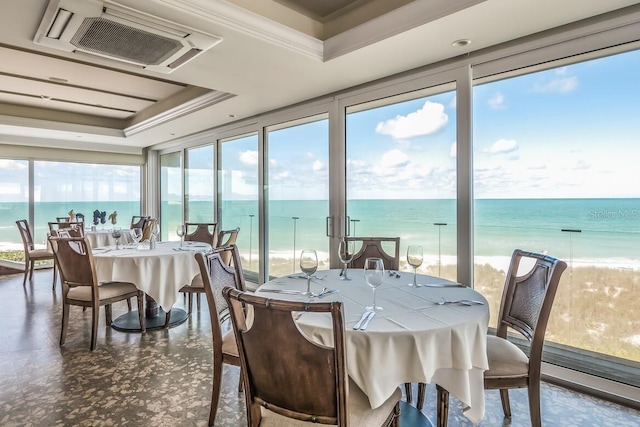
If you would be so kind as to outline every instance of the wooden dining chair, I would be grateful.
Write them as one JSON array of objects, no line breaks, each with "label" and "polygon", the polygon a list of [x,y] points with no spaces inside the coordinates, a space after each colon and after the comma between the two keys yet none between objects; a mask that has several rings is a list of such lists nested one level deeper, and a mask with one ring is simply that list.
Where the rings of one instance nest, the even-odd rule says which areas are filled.
[{"label": "wooden dining chair", "polygon": [[[350,264],[350,268],[363,268],[366,258],[373,257],[377,257],[383,259],[384,268],[388,270],[399,270],[399,261],[400,237],[346,237],[345,240],[356,242],[356,249],[359,243],[363,244],[355,254]],[[393,245],[393,255],[388,253],[383,247],[384,243]]]},{"label": "wooden dining chair", "polygon": [[[217,241],[217,247],[223,247],[236,244],[240,229],[238,226],[237,228],[230,230],[223,230],[219,233]],[[223,259],[229,266],[232,261],[231,257],[227,254]]]},{"label": "wooden dining chair", "polygon": [[60,270],[62,288],[63,310],[60,345],[65,343],[69,321],[70,305],[92,308],[92,325],[90,351],[96,348],[99,313],[99,307],[105,306],[106,325],[110,326],[112,322],[112,315],[111,304],[120,301],[137,296],[138,315],[142,333],[146,332],[144,320],[144,314],[143,301],[144,293],[136,288],[135,284],[122,282],[98,283],[95,268],[95,264],[89,243],[86,237],[50,237],[51,246]]},{"label": "wooden dining chair", "polygon": [[53,282],[52,289],[55,290],[57,279],[57,269],[53,252],[49,249],[36,249],[34,243],[31,228],[27,220],[17,220],[16,222],[23,244],[24,250],[25,264],[24,271],[23,286],[26,286],[27,276],[31,281],[36,261],[42,261],[51,260],[53,263]]},{"label": "wooden dining chair", "polygon": [[[547,255],[519,250],[513,252],[505,281],[498,319],[496,336],[487,336],[487,352],[489,368],[484,374],[484,389],[499,389],[505,417],[511,418],[508,388],[528,388],[531,425],[535,427],[541,426],[540,397],[540,385],[541,367],[544,339],[549,317],[560,279],[567,266],[566,262]],[[437,386],[437,426],[447,426],[449,392],[442,387]],[[511,332],[517,332],[522,338],[517,346],[513,341],[516,335]],[[520,347],[528,346],[528,356]]]},{"label": "wooden dining chair", "polygon": [[57,231],[62,229],[66,229],[71,237],[84,237],[84,222],[79,222],[59,221],[57,222],[48,222],[49,231],[53,235],[54,231]]},{"label": "wooden dining chair", "polygon": [[185,223],[186,231],[184,238],[184,241],[192,241],[206,243],[214,247],[216,246],[217,236],[217,230],[218,228],[217,223],[190,223]]},{"label": "wooden dining chair", "polygon": [[132,218],[130,228],[131,229],[137,228],[144,229],[145,223],[152,217],[148,216],[139,216],[133,215]]},{"label": "wooden dining chair", "polygon": [[142,229],[142,241],[146,241],[151,239],[152,232],[154,228],[157,224],[157,219],[153,218],[150,218],[145,221],[143,226]]},{"label": "wooden dining chair", "polygon": [[[226,300],[222,297],[222,288],[230,287],[244,292],[245,284],[237,247],[233,245],[222,248],[216,248],[204,254],[199,252],[194,255],[200,268],[200,274],[202,285],[201,289],[206,295],[208,304],[212,330],[213,356],[213,382],[210,408],[209,425],[214,425],[221,388],[222,364],[224,363],[236,366],[241,366],[234,334],[228,321],[229,311]],[[228,253],[234,260],[234,268],[229,267],[222,259],[222,255]],[[228,327],[224,335],[222,328],[224,324]]]},{"label": "wooden dining chair", "polygon": [[[379,407],[372,409],[367,397],[349,377],[346,371],[346,352],[345,329],[342,302],[295,302],[264,298],[231,288],[225,288],[222,293],[229,307],[236,337],[243,376],[248,426],[312,426],[323,424],[342,426],[398,426],[400,393],[399,388]],[[331,318],[334,342],[322,344],[315,343],[299,329],[294,319],[296,312],[326,313]]]},{"label": "wooden dining chair", "polygon": [[70,221],[70,217],[68,216],[64,217],[56,217],[56,221],[59,222],[68,222]]}]

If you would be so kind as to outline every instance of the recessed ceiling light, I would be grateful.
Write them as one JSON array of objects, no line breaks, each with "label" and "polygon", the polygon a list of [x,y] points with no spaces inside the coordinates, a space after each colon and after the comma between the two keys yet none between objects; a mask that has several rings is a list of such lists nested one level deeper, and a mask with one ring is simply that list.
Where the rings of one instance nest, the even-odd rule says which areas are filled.
[{"label": "recessed ceiling light", "polygon": [[237,116],[234,114],[228,114],[227,117],[231,118],[235,118]]},{"label": "recessed ceiling light", "polygon": [[471,42],[471,40],[467,39],[461,39],[454,41],[452,44],[453,47],[463,47],[469,45]]}]

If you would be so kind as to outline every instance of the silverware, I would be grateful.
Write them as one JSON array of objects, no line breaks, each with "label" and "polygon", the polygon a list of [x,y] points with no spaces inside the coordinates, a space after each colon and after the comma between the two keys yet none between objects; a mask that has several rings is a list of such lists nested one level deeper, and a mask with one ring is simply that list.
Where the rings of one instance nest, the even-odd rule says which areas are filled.
[{"label": "silverware", "polygon": [[354,330],[359,330],[363,322],[367,319],[371,312],[372,311],[366,310],[368,311],[365,311],[360,319],[353,327]]},{"label": "silverware", "polygon": [[274,289],[258,289],[257,292],[262,292],[279,293],[286,294],[297,295],[301,293],[301,291],[297,290],[292,290]]},{"label": "silverware", "polygon": [[424,287],[441,288],[446,288],[453,287],[462,288],[466,287],[465,285],[458,283],[452,283],[450,284],[425,284],[421,285]]},{"label": "silverware", "polygon": [[480,301],[467,299],[453,300],[447,300],[443,297],[441,297],[441,301],[437,301],[431,300],[429,300],[435,304],[440,305],[454,304],[468,306],[475,305],[484,305],[484,303]]},{"label": "silverware", "polygon": [[370,321],[372,320],[375,315],[375,313],[374,311],[370,311],[369,315],[367,317],[364,322],[360,327],[359,329],[362,330],[366,330]]}]

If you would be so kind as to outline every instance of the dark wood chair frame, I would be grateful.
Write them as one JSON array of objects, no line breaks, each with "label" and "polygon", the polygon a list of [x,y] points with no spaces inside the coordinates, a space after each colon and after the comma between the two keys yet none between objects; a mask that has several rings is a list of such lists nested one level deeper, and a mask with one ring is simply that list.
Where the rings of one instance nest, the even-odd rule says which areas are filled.
[{"label": "dark wood chair frame", "polygon": [[55,261],[55,257],[52,251],[46,250],[36,250],[33,239],[31,228],[27,220],[17,220],[16,223],[20,233],[23,242],[25,261],[24,271],[23,286],[26,286],[27,276],[31,281],[36,261],[47,260],[53,260],[53,280],[52,289],[55,291],[57,279],[57,267]]},{"label": "dark wood chair frame", "polygon": [[[119,282],[112,282],[99,285],[95,270],[95,264],[89,242],[86,237],[50,237],[49,239],[60,271],[62,286],[63,308],[62,325],[60,339],[60,345],[65,344],[69,321],[69,310],[71,305],[80,306],[84,308],[90,307],[92,311],[92,325],[90,351],[96,349],[99,310],[99,306],[105,306],[106,325],[110,326],[112,322],[112,316],[111,303],[122,301],[133,297],[137,297],[138,314],[142,333],[146,332],[144,320],[143,292],[135,288],[134,284],[126,283],[131,286],[131,291],[109,298],[100,298],[101,287],[121,285]],[[86,286],[91,287],[91,300],[74,299],[69,296],[69,292],[73,287]]]},{"label": "dark wood chair frame", "polygon": [[[356,247],[358,242],[362,242],[362,246],[360,248],[355,254],[350,264],[350,268],[363,268],[364,266],[365,259],[371,257],[377,257],[382,259],[384,264],[384,268],[388,270],[399,270],[399,263],[400,237],[345,237],[345,240],[356,242]],[[386,252],[382,246],[382,242],[389,242],[395,244],[393,256]]]},{"label": "dark wood chair frame", "polygon": [[[224,247],[216,248],[204,254],[199,252],[194,255],[200,268],[203,284],[202,290],[206,295],[209,311],[212,330],[213,354],[213,380],[209,420],[209,427],[214,425],[221,388],[222,368],[223,363],[235,366],[240,366],[240,360],[238,356],[223,351],[223,338],[222,325],[230,318],[229,309],[226,301],[222,295],[222,289],[226,286],[243,291],[245,290],[245,283],[240,262],[239,252],[235,245]],[[233,268],[227,265],[221,257],[228,252],[234,261]]]},{"label": "dark wood chair frame", "polygon": [[[342,302],[311,303],[286,301],[263,298],[230,288],[224,288],[223,294],[230,309],[240,357],[244,383],[248,426],[255,427],[260,425],[262,407],[282,416],[301,421],[342,426],[348,426],[346,347]],[[311,341],[301,333],[294,319],[294,312],[330,313],[333,327],[333,347],[324,346]],[[399,402],[384,421],[383,426],[398,426]],[[249,328],[244,310],[252,310],[253,317]]]},{"label": "dark wood chair frame", "polygon": [[[507,340],[512,335],[511,331],[519,332],[529,343],[529,353],[528,372],[523,375],[491,376],[491,368],[485,372],[484,389],[499,389],[504,416],[511,419],[511,413],[508,388],[527,388],[528,392],[531,426],[536,427],[541,426],[540,396],[540,381],[544,339],[549,317],[560,279],[567,266],[566,262],[547,255],[517,249],[513,252],[503,291],[496,334],[498,340]],[[449,392],[444,387],[437,386],[437,426],[447,426]],[[530,272],[518,276],[519,267],[522,259],[529,259],[535,262]]]},{"label": "dark wood chair frame", "polygon": [[146,222],[152,218],[149,216],[138,216],[134,215],[131,220],[130,229],[139,228],[143,230]]},{"label": "dark wood chair frame", "polygon": [[199,242],[206,243],[215,248],[217,240],[218,227],[217,223],[185,223],[186,231],[184,238],[184,241],[194,241]]}]

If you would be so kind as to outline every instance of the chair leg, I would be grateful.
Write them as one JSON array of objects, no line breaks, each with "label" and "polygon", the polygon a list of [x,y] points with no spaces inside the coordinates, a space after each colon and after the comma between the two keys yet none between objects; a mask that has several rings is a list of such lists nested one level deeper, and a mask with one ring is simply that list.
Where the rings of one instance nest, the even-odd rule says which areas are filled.
[{"label": "chair leg", "polygon": [[107,304],[106,306],[105,304],[105,316],[106,326],[108,327],[111,325],[112,321],[112,315],[111,304]]},{"label": "chair leg", "polygon": [[126,302],[127,300],[128,311],[131,311],[132,309],[132,307],[131,298],[127,298]]},{"label": "chair leg", "polygon": [[55,292],[56,287],[57,277],[57,265],[54,261],[53,272],[53,281],[52,288]]},{"label": "chair leg", "polygon": [[65,343],[68,326],[69,316],[69,305],[65,302],[63,302],[63,308],[62,323],[60,341],[60,345],[63,345]]},{"label": "chair leg", "polygon": [[529,384],[528,391],[530,413],[531,423],[532,427],[541,427],[541,419],[540,396],[540,384],[541,383],[534,381]]},{"label": "chair leg", "polygon": [[99,318],[99,306],[95,300],[92,310],[92,324],[91,341],[91,345],[90,350],[93,351],[95,350],[97,342],[97,338]]},{"label": "chair leg", "polygon": [[446,427],[448,422],[449,398],[449,392],[442,387],[436,384],[437,394],[437,427]]},{"label": "chair leg", "polygon": [[500,394],[503,410],[505,417],[510,418],[511,418],[510,402],[509,399],[508,389],[500,389]]},{"label": "chair leg", "polygon": [[200,312],[201,306],[201,302],[200,293],[197,293],[196,296],[197,308],[198,312]]},{"label": "chair leg", "polygon": [[211,401],[210,410],[209,421],[208,425],[213,427],[215,420],[221,390],[222,362],[219,360],[213,360],[213,380]]},{"label": "chair leg", "polygon": [[31,259],[33,260],[30,260],[30,265],[29,280],[32,280],[33,273],[35,265],[35,260]]},{"label": "chair leg", "polygon": [[144,334],[146,333],[146,326],[144,318],[144,311],[143,302],[144,294],[141,290],[139,293],[138,291],[137,299],[138,315],[141,328],[141,333]]},{"label": "chair leg", "polygon": [[168,328],[169,326],[171,314],[171,310],[170,310],[166,312],[164,328]]},{"label": "chair leg", "polygon": [[188,295],[188,314],[191,315],[192,311],[192,297],[193,293],[189,292]]},{"label": "chair leg", "polygon": [[239,393],[243,392],[244,388],[243,375],[242,369],[240,368],[239,376],[238,389],[238,393]]},{"label": "chair leg", "polygon": [[405,391],[406,402],[409,403],[413,402],[412,401],[412,384],[410,383],[404,383]]},{"label": "chair leg", "polygon": [[426,391],[426,383],[418,383],[418,393],[416,407],[420,410],[422,410],[424,403]]},{"label": "chair leg", "polygon": [[23,283],[23,287],[26,286],[26,283],[29,272],[29,268],[30,262],[27,258],[25,261],[24,274]]}]

